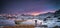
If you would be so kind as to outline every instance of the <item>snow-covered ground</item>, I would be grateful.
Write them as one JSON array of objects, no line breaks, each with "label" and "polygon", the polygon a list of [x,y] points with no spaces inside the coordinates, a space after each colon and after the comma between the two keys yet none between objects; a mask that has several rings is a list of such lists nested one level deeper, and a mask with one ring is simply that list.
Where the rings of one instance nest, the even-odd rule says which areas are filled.
[{"label": "snow-covered ground", "polygon": [[[31,25],[35,25],[35,20],[37,20],[37,26],[43,25],[47,25],[49,27],[60,26],[60,22],[55,22],[58,21],[57,18],[52,18],[54,17],[50,18],[47,18],[47,21],[43,21],[45,19],[42,17],[40,17],[44,19],[40,20],[40,18],[38,19],[26,19],[26,21],[20,22],[20,24],[24,24]],[[11,26],[15,25],[15,22],[14,21],[15,19],[12,20],[2,19],[1,17],[0,22],[0,26]],[[16,19],[17,20],[23,20],[19,18],[20,19]],[[39,16],[38,15],[38,17],[39,17]],[[44,17],[45,17],[45,16],[44,15]],[[41,23],[42,22],[42,25]]]},{"label": "snow-covered ground", "polygon": [[48,21],[42,25],[47,25],[48,27],[52,27],[56,26],[56,22],[54,21]]},{"label": "snow-covered ground", "polygon": [[45,28],[43,27],[34,27],[37,28]]},{"label": "snow-covered ground", "polygon": [[[57,22],[53,20],[47,20],[45,23],[43,20],[35,19],[30,19],[21,23],[22,24],[26,24],[31,25],[35,25],[35,20],[37,20],[37,24],[38,26],[41,25],[47,25],[49,27],[60,26],[60,22]],[[42,24],[39,23],[42,22]]]},{"label": "snow-covered ground", "polygon": [[14,26],[15,24],[16,23],[12,20],[0,20],[0,26]]},{"label": "snow-covered ground", "polygon": [[35,25],[35,20],[37,20],[37,25],[40,25],[41,21],[43,24],[43,21],[38,19],[30,19],[21,23],[22,24],[26,24],[31,25]]}]

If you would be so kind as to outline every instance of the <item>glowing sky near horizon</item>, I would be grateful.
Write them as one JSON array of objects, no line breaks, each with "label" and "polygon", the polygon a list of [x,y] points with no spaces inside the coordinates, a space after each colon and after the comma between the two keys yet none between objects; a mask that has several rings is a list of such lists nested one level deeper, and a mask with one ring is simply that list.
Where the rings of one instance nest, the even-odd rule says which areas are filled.
[{"label": "glowing sky near horizon", "polygon": [[57,8],[56,2],[58,1],[54,0],[3,0],[2,3],[2,7],[0,11],[0,13],[6,13],[17,14],[21,14],[25,13],[28,14],[28,13],[33,15],[34,14],[35,15],[40,14],[46,12],[53,12],[59,8],[58,6]]}]

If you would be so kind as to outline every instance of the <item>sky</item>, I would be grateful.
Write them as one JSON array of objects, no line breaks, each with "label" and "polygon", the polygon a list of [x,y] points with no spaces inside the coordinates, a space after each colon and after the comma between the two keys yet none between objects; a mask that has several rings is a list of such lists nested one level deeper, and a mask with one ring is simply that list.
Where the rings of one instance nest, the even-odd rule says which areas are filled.
[{"label": "sky", "polygon": [[49,12],[53,12],[59,9],[60,9],[60,0],[1,0],[1,1],[0,5],[1,3],[0,7],[1,5],[0,9],[0,13],[13,14],[32,14],[33,15],[34,14],[35,15],[44,13]]}]

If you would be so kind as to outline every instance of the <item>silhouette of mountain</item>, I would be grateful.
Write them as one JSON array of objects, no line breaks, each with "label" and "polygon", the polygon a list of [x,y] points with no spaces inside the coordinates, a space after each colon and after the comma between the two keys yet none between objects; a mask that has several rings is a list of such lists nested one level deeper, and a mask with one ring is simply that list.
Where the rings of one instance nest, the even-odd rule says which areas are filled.
[{"label": "silhouette of mountain", "polygon": [[58,10],[54,13],[55,16],[53,17],[60,17],[60,9]]}]

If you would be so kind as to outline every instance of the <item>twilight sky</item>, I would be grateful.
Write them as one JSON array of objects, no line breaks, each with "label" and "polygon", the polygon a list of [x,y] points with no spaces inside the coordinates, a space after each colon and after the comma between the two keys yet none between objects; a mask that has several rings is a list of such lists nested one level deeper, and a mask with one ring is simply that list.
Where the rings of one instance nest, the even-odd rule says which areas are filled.
[{"label": "twilight sky", "polygon": [[5,13],[9,14],[7,13],[16,14],[23,14],[21,13],[28,14],[39,14],[47,12],[53,12],[58,9],[60,9],[60,5],[59,7],[60,3],[60,1],[58,0],[1,0],[1,4],[0,2],[1,6],[0,9],[0,13]]}]

